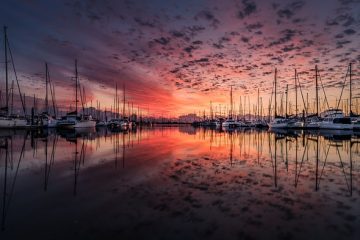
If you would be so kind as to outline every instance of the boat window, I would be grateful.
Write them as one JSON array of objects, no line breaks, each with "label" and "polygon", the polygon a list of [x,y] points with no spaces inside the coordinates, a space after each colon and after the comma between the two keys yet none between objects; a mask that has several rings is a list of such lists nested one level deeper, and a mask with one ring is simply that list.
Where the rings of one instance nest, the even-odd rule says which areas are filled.
[{"label": "boat window", "polygon": [[335,123],[344,124],[351,124],[351,119],[349,118],[336,118],[332,121]]}]

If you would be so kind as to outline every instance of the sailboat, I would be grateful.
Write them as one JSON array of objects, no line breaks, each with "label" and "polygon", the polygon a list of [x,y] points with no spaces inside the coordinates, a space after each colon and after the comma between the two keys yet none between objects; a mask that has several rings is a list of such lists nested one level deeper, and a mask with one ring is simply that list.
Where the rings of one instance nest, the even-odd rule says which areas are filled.
[{"label": "sailboat", "polygon": [[[196,127],[199,126],[213,128],[219,128],[221,127],[223,122],[221,117],[215,115],[217,114],[213,112],[212,101],[210,101],[210,115],[208,116],[207,117],[204,110],[203,115],[203,116],[202,120],[193,122],[192,125]],[[200,116],[200,111],[199,114]],[[221,112],[220,113],[221,115]]]},{"label": "sailboat", "polygon": [[[252,122],[252,125],[256,128],[262,129],[263,128],[268,128],[268,124],[262,119],[261,119],[260,115],[262,116],[262,114],[260,114],[260,97],[259,89],[258,87],[257,96],[257,116],[256,120]],[[261,110],[262,112],[262,107]]]},{"label": "sailboat", "polygon": [[222,127],[227,129],[239,127],[239,123],[233,119],[233,100],[232,91],[232,87],[231,85],[230,98],[230,104],[231,108],[230,109],[230,113],[227,119],[222,123]]},{"label": "sailboat", "polygon": [[323,118],[319,125],[320,129],[326,129],[345,130],[349,130],[353,129],[353,125],[350,117],[345,117],[343,111],[340,109],[328,109],[322,113]]},{"label": "sailboat", "polygon": [[287,128],[288,126],[289,120],[286,118],[282,116],[277,115],[277,70],[275,67],[274,81],[274,85],[275,93],[274,91],[275,99],[275,110],[274,119],[269,123],[269,127],[273,129],[278,128]]},{"label": "sailboat", "polygon": [[[290,119],[288,126],[288,128],[295,129],[300,129],[304,127],[304,123],[303,119],[299,118],[298,111],[298,84],[300,87],[300,83],[298,83],[297,75],[297,71],[295,68],[295,73],[294,77],[295,83],[295,116]],[[286,101],[287,103],[288,90],[287,88],[286,95]],[[287,112],[287,108],[286,106],[286,110]],[[287,113],[286,114],[288,117]]]},{"label": "sailboat", "polygon": [[354,113],[352,110],[352,63],[350,63],[349,66],[349,73],[350,71],[349,78],[350,88],[349,105],[350,110],[349,113],[349,117],[351,118],[353,126],[353,130],[358,132],[359,130],[360,132],[360,115],[358,113]]},{"label": "sailboat", "polygon": [[304,128],[307,129],[318,129],[320,126],[321,118],[320,120],[319,111],[319,105],[318,86],[318,75],[319,77],[318,71],[317,64],[315,67],[315,83],[316,103],[316,112],[317,113],[306,116],[306,118],[304,124]]},{"label": "sailboat", "polygon": [[214,118],[214,114],[212,106],[212,102],[210,100],[210,118],[208,119],[205,118],[205,111],[204,114],[204,121],[202,122],[202,126],[207,127],[211,127],[209,128],[216,127],[221,124]]},{"label": "sailboat", "polygon": [[[320,130],[321,129],[325,129],[344,130],[351,130],[353,129],[353,125],[350,117],[345,117],[345,115],[342,110],[338,108],[341,99],[340,98],[338,104],[337,108],[331,108],[325,111],[321,114],[322,116],[322,120],[319,125]],[[350,80],[351,78],[351,64],[348,69],[348,71],[350,67]],[[351,106],[350,108],[350,114],[351,112]],[[352,97],[350,93],[350,98]]]},{"label": "sailboat", "polygon": [[117,92],[117,86],[116,84],[116,88],[115,105],[116,117],[112,119],[111,119],[107,122],[107,126],[112,129],[128,129],[130,126],[131,128],[131,122],[125,116],[125,84],[123,87],[123,109],[122,118],[120,118],[119,109],[119,100]]},{"label": "sailboat", "polygon": [[235,128],[239,126],[238,122],[231,118],[226,119],[222,124],[222,127],[227,128]]},{"label": "sailboat", "polygon": [[[101,112],[100,103],[101,102],[97,101],[96,119],[96,127],[101,127],[106,126],[106,121],[102,120],[101,117]],[[105,110],[105,117],[106,115],[106,108]]]},{"label": "sailboat", "polygon": [[[8,27],[4,26],[4,39],[5,45],[4,43],[5,49],[5,71],[6,91],[6,95],[5,97],[6,101],[6,106],[0,109],[4,112],[0,115],[0,128],[26,128],[28,123],[25,117],[11,116],[10,117],[9,110],[9,99],[8,68],[8,53],[9,47],[7,33],[7,28]],[[25,111],[23,103],[22,94],[20,93],[20,97],[22,102],[24,113]],[[10,58],[12,62],[12,64],[14,64],[12,56],[10,51]],[[16,77],[16,73],[15,71],[15,75]]]},{"label": "sailboat", "polygon": [[[41,115],[42,122],[42,126],[48,128],[54,128],[57,126],[58,122],[57,118],[56,120],[56,112],[55,103],[54,92],[51,86],[52,85],[49,86],[50,80],[50,76],[47,63],[45,63],[45,74],[46,86],[45,105],[45,110]],[[49,106],[48,101],[49,103],[48,96],[49,88],[50,87],[50,91],[52,96],[52,100],[54,115],[55,115],[53,118],[49,113]]]},{"label": "sailboat", "polygon": [[71,112],[70,112],[65,116],[57,123],[57,127],[60,128],[70,129],[79,128],[95,128],[97,122],[93,120],[91,115],[84,115],[78,116],[78,91],[79,83],[77,65],[77,60],[75,60],[75,80],[76,82],[75,87],[76,91],[75,102],[76,107],[75,111]]}]

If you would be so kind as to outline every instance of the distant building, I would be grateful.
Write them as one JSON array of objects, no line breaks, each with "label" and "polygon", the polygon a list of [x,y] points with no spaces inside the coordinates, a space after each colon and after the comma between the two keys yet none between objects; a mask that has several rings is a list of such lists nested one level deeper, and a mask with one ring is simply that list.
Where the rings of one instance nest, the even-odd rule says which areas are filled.
[{"label": "distant building", "polygon": [[179,122],[184,123],[191,123],[195,121],[199,121],[203,119],[202,118],[197,116],[198,115],[191,113],[193,114],[182,115],[178,117],[179,121]]}]

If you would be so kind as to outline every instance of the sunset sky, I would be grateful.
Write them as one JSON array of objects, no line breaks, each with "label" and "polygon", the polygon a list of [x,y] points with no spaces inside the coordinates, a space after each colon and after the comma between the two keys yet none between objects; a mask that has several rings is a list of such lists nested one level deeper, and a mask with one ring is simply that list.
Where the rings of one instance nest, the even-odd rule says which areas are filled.
[{"label": "sunset sky", "polygon": [[[274,68],[278,68],[279,92],[284,92],[286,83],[289,83],[289,99],[294,105],[294,68],[298,70],[304,94],[308,93],[311,102],[314,98],[314,66],[318,65],[328,99],[333,102],[340,97],[340,93],[349,62],[353,62],[354,96],[360,96],[359,82],[360,56],[360,0],[289,1],[283,0],[224,0],[220,1],[210,0],[141,0],[135,1],[87,0],[83,1],[37,0],[1,0],[0,23],[8,26],[8,35],[13,53],[22,91],[31,96],[44,97],[44,61],[48,62],[51,77],[55,84],[57,101],[63,106],[74,105],[74,81],[74,60],[78,59],[80,84],[85,87],[88,103],[100,100],[102,108],[109,108],[113,101],[116,82],[119,86],[126,85],[127,100],[144,110],[149,108],[152,114],[175,115],[196,112],[203,109],[208,111],[210,100],[216,105],[229,103],[229,89],[233,86],[235,104],[239,103],[240,96],[250,98],[252,104],[256,103],[256,96],[258,87],[265,104],[268,104],[272,89]],[[3,37],[1,34],[1,85],[4,89]],[[342,98],[348,98],[349,90],[345,88]],[[321,89],[320,98],[324,97]]]}]

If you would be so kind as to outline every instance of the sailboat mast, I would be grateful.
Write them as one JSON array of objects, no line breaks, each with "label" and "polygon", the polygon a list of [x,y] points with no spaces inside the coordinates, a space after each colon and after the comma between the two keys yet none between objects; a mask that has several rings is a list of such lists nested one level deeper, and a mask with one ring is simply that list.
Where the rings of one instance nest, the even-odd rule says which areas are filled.
[{"label": "sailboat mast", "polygon": [[260,113],[259,118],[260,120],[260,115],[262,120],[263,120],[263,115],[264,117],[263,112],[263,101],[261,96],[260,98],[260,104],[261,108],[260,106]]},{"label": "sailboat mast", "polygon": [[131,103],[131,118],[132,120],[134,115],[133,102],[131,102]]},{"label": "sailboat mast", "polygon": [[259,93],[259,89],[258,87],[257,96],[257,117],[259,121],[260,113],[260,104],[259,106],[260,102]]},{"label": "sailboat mast", "polygon": [[11,90],[11,110],[10,114],[12,115],[14,110],[14,81],[12,81]]},{"label": "sailboat mast", "polygon": [[52,103],[53,113],[56,119],[56,117],[57,113],[56,115],[57,110],[55,99],[55,86],[51,84],[51,81],[49,71],[48,74],[48,78],[50,91]]},{"label": "sailboat mast", "polygon": [[[82,114],[85,114],[85,109],[86,97],[85,89],[84,85],[81,92],[81,90],[80,83],[78,79],[78,85],[80,93],[80,98],[82,106]],[[91,103],[91,112],[92,112],[92,101]],[[89,109],[88,109],[87,113],[88,112],[87,114],[89,114]],[[90,113],[91,114],[93,113]]]},{"label": "sailboat mast", "polygon": [[25,93],[23,93],[24,104],[23,109],[24,107],[24,116],[26,116],[26,103],[25,98],[26,100],[25,96],[26,98]]},{"label": "sailboat mast", "polygon": [[115,97],[115,108],[116,110],[115,109],[116,114],[116,118],[119,118],[119,114],[118,101],[118,91],[117,84],[116,82],[116,85],[115,94],[116,92]]},{"label": "sailboat mast", "polygon": [[231,85],[230,98],[230,118],[232,118],[233,110],[233,96],[232,91],[232,87]]},{"label": "sailboat mast", "polygon": [[78,111],[78,76],[77,63],[77,59],[75,59],[75,82],[76,80],[75,87],[76,92],[75,97],[76,95],[75,103],[76,115]]},{"label": "sailboat mast", "polygon": [[241,119],[242,115],[242,104],[241,97],[240,95],[239,109],[239,116]]},{"label": "sailboat mast", "polygon": [[45,64],[45,71],[46,69],[45,75],[46,85],[46,89],[45,104],[45,110],[47,114],[48,112],[48,66],[46,62]]},{"label": "sailboat mast", "polygon": [[36,113],[36,97],[34,93],[33,98],[33,105],[34,113]]},{"label": "sailboat mast", "polygon": [[125,100],[125,84],[123,84],[123,118],[125,118],[125,103],[126,105]]},{"label": "sailboat mast", "polygon": [[251,115],[250,102],[250,96],[248,96],[248,110],[249,108],[248,116],[250,122],[251,119]]},{"label": "sailboat mast", "polygon": [[315,75],[316,91],[316,114],[318,117],[319,113],[319,108],[318,93],[318,69],[316,64],[315,69]]},{"label": "sailboat mast", "polygon": [[307,110],[306,114],[308,115],[309,109],[309,97],[307,92],[306,94],[306,110]]},{"label": "sailboat mast", "polygon": [[297,71],[295,68],[295,115],[297,118],[298,114],[298,93],[297,89],[298,91],[297,78]]},{"label": "sailboat mast", "polygon": [[353,114],[352,113],[352,63],[350,63],[349,66],[349,76],[350,88],[349,103],[349,115]]},{"label": "sailboat mast", "polygon": [[275,90],[274,89],[275,101],[275,118],[277,115],[277,68],[275,68],[274,81],[274,88]]},{"label": "sailboat mast", "polygon": [[285,110],[285,117],[288,118],[288,83],[286,86],[286,95]]},{"label": "sailboat mast", "polygon": [[7,28],[8,27],[4,26],[4,39],[5,55],[5,71],[6,87],[6,98],[5,96],[6,102],[6,114],[8,115],[9,100],[8,87],[8,57],[7,52],[8,48],[7,43]]}]

